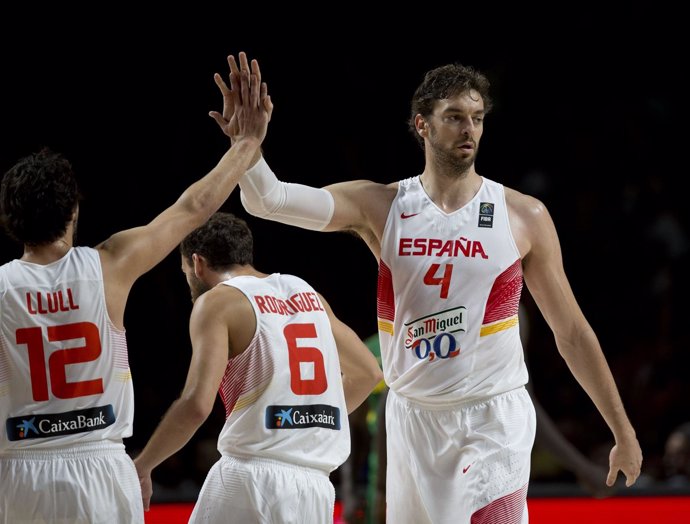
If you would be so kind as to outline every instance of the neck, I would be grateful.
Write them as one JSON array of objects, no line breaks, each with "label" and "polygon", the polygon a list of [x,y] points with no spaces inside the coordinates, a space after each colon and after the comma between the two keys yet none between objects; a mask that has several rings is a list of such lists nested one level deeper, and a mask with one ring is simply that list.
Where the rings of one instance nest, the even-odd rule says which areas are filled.
[{"label": "neck", "polygon": [[236,265],[230,268],[229,270],[215,273],[213,285],[217,285],[219,283],[234,277],[243,276],[253,276],[259,278],[264,278],[268,276],[267,274],[257,271],[252,265],[246,264],[248,265]]},{"label": "neck", "polygon": [[51,263],[65,256],[72,247],[72,243],[64,237],[51,243],[37,246],[24,245],[24,252],[21,260],[43,265]]},{"label": "neck", "polygon": [[462,207],[470,201],[481,187],[482,179],[476,172],[473,164],[467,169],[463,171],[453,171],[427,163],[426,167],[420,178],[422,184],[427,194],[435,204],[445,212],[452,212]]}]

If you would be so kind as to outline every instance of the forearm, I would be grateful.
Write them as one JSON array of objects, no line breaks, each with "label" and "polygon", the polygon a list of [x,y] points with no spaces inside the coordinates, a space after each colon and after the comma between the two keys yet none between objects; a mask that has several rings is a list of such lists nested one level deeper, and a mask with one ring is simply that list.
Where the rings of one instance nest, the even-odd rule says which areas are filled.
[{"label": "forearm", "polygon": [[136,458],[137,468],[141,471],[150,472],[161,463],[181,449],[192,437],[207,417],[207,415],[194,408],[191,401],[180,398],[173,403],[165,415],[142,451]]},{"label": "forearm", "polygon": [[635,433],[625,411],[622,401],[610,369],[594,333],[588,325],[586,329],[578,329],[578,338],[571,340],[556,340],[558,348],[575,378],[592,400],[612,432],[617,442],[623,439],[635,438]]},{"label": "forearm", "polygon": [[252,215],[311,230],[321,231],[327,228],[334,213],[334,203],[333,196],[326,190],[299,184],[286,183],[279,180],[262,157],[242,178],[239,183],[241,191],[241,201],[246,211]]},{"label": "forearm", "polygon": [[379,382],[384,379],[380,370],[377,365],[375,371],[373,368],[369,374],[358,376],[354,376],[343,375],[343,387],[347,409],[349,414],[359,407],[370,394]]},{"label": "forearm", "polygon": [[188,214],[191,220],[199,224],[203,223],[215,212],[219,209],[237,185],[240,179],[251,164],[252,160],[260,151],[260,141],[256,138],[247,136],[236,142],[221,158],[215,167],[205,176],[190,186],[179,198],[176,204]]}]

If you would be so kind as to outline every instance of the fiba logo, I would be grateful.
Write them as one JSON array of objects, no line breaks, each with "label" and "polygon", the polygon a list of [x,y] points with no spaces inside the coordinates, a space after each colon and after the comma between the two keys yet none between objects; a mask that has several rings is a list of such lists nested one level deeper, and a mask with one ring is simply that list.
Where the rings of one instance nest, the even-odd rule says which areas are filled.
[{"label": "fiba logo", "polygon": [[487,202],[480,202],[479,213],[478,227],[487,228],[492,228],[493,224],[494,212],[494,204]]}]

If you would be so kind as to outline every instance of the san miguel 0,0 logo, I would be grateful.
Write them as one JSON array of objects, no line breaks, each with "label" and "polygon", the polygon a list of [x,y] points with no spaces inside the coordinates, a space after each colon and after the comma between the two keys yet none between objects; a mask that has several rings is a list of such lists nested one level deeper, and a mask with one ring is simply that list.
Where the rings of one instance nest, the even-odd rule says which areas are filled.
[{"label": "san miguel 0,0 logo", "polygon": [[405,323],[406,330],[405,347],[414,351],[417,358],[432,361],[437,357],[443,359],[456,357],[461,352],[453,333],[466,331],[466,307],[462,306],[450,309],[428,315]]}]

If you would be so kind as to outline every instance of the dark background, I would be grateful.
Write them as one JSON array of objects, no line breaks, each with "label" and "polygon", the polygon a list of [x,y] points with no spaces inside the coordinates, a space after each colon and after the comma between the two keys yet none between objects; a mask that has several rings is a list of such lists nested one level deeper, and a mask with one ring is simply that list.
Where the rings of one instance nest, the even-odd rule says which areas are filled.
[{"label": "dark background", "polygon": [[[222,106],[212,73],[227,71],[226,56],[243,50],[259,61],[276,109],[263,150],[281,179],[318,186],[359,177],[385,183],[421,173],[424,156],[407,130],[410,97],[427,69],[457,61],[483,70],[491,81],[496,110],[487,118],[477,164],[478,173],[543,199],[550,211],[560,234],[566,270],[580,304],[599,337],[643,446],[649,479],[662,479],[661,458],[665,437],[676,425],[690,419],[687,407],[689,384],[687,317],[689,222],[684,188],[687,183],[687,41],[681,15],[663,6],[605,14],[579,3],[571,12],[480,13],[464,5],[396,14],[405,24],[350,6],[269,12],[267,8],[144,13],[111,7],[102,13],[6,12],[0,20],[1,128],[0,169],[4,172],[20,157],[47,145],[71,159],[84,193],[78,243],[93,246],[116,231],[146,223],[173,201],[188,185],[211,169],[229,145],[207,113]],[[190,352],[187,324],[191,303],[176,251],[134,285],[125,317],[137,402],[134,435],[127,444],[132,452],[141,447],[184,383]],[[361,241],[347,234],[311,232],[247,216],[234,193],[223,208],[246,218],[255,233],[256,267],[265,272],[295,273],[307,279],[329,300],[337,314],[363,338],[376,331],[376,261]],[[524,291],[531,328],[527,354],[536,395],[571,441],[597,461],[612,439],[604,423],[559,356],[550,332]],[[191,473],[203,445],[212,449],[224,415],[218,409],[189,446],[160,469],[159,481],[173,485],[187,473],[203,480],[206,465]],[[21,255],[21,248],[2,237],[0,263]]]}]

